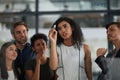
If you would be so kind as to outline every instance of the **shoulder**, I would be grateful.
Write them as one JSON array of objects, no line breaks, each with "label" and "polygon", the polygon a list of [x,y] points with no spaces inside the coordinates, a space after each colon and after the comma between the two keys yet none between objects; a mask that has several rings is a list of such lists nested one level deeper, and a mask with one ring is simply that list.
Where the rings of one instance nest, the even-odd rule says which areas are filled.
[{"label": "shoulder", "polygon": [[87,44],[83,44],[84,51],[86,52],[90,50],[90,48]]},{"label": "shoulder", "polygon": [[28,41],[26,44],[26,47],[31,47],[31,45]]},{"label": "shoulder", "polygon": [[26,53],[26,56],[31,56],[33,59],[35,56],[35,54],[32,48],[30,43],[26,43],[26,47],[24,48],[23,53]]},{"label": "shoulder", "polygon": [[90,49],[89,45],[85,44],[83,44],[83,48],[84,48],[85,55],[90,55],[91,51],[90,53]]},{"label": "shoulder", "polygon": [[30,50],[31,52],[32,48],[31,44],[27,42],[25,45],[24,50]]},{"label": "shoulder", "polygon": [[23,50],[27,52],[32,52],[33,51],[30,43],[27,42],[25,45],[24,49]]}]

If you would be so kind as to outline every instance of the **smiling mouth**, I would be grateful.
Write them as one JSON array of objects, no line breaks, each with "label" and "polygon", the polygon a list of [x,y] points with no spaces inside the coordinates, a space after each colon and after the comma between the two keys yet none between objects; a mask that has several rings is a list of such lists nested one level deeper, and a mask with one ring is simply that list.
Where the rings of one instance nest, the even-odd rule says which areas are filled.
[{"label": "smiling mouth", "polygon": [[63,36],[66,36],[67,34],[68,33],[64,33]]}]

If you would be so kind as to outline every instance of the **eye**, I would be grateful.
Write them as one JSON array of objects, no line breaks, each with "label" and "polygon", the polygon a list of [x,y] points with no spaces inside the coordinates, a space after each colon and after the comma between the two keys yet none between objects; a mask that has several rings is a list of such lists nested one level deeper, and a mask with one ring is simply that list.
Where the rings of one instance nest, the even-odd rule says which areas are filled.
[{"label": "eye", "polygon": [[36,46],[40,46],[40,42],[39,44],[36,44]]},{"label": "eye", "polygon": [[67,26],[67,24],[64,24],[63,27],[66,28]]},{"label": "eye", "polygon": [[20,34],[20,31],[17,31],[16,34]]},{"label": "eye", "polygon": [[43,41],[42,46],[45,46],[45,43]]},{"label": "eye", "polygon": [[24,30],[23,33],[26,33],[28,31]]},{"label": "eye", "polygon": [[114,29],[110,29],[110,31],[114,31]]},{"label": "eye", "polygon": [[11,51],[15,50],[11,47],[8,49]]}]

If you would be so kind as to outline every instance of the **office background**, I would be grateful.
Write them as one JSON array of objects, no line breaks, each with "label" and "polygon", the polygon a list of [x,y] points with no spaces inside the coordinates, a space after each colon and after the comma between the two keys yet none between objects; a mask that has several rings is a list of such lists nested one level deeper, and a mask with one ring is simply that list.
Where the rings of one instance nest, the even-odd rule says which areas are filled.
[{"label": "office background", "polygon": [[[89,44],[91,48],[92,60],[93,65],[92,66],[94,79],[96,79],[96,78],[100,71],[99,67],[96,65],[94,61],[96,57],[96,49],[99,47],[108,47],[109,49],[108,51],[112,49],[113,47],[109,42],[108,44],[106,37],[105,24],[106,24],[113,21],[120,21],[120,0],[0,0],[0,44],[1,46],[3,42],[12,38],[9,31],[10,28],[14,22],[22,20],[25,21],[30,29],[29,34],[30,34],[29,37],[35,33],[42,32],[46,34],[47,34],[53,22],[61,16],[65,16],[73,18],[76,22],[77,21],[82,28],[85,36],[85,43]],[[49,55],[49,51],[48,49],[48,53]]]}]

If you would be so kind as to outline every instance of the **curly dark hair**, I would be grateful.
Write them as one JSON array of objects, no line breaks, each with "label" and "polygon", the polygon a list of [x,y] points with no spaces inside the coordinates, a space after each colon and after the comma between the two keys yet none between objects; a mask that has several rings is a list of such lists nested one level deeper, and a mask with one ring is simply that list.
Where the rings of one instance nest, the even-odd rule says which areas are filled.
[{"label": "curly dark hair", "polygon": [[[80,46],[84,40],[83,34],[81,29],[78,23],[76,23],[73,19],[66,17],[61,17],[57,20],[56,21],[53,25],[52,27],[53,29],[54,25],[56,25],[56,29],[55,27],[56,31],[58,31],[58,27],[57,26],[63,21],[64,21],[68,22],[73,30],[72,34],[73,33],[72,35],[73,43],[79,43]],[[62,42],[63,44],[63,40],[59,33],[58,32],[57,39],[57,43],[59,46]]]},{"label": "curly dark hair", "polygon": [[48,40],[46,35],[42,33],[38,33],[34,34],[31,38],[31,46],[33,47],[36,40],[41,39],[43,39],[46,43],[46,45]]}]

